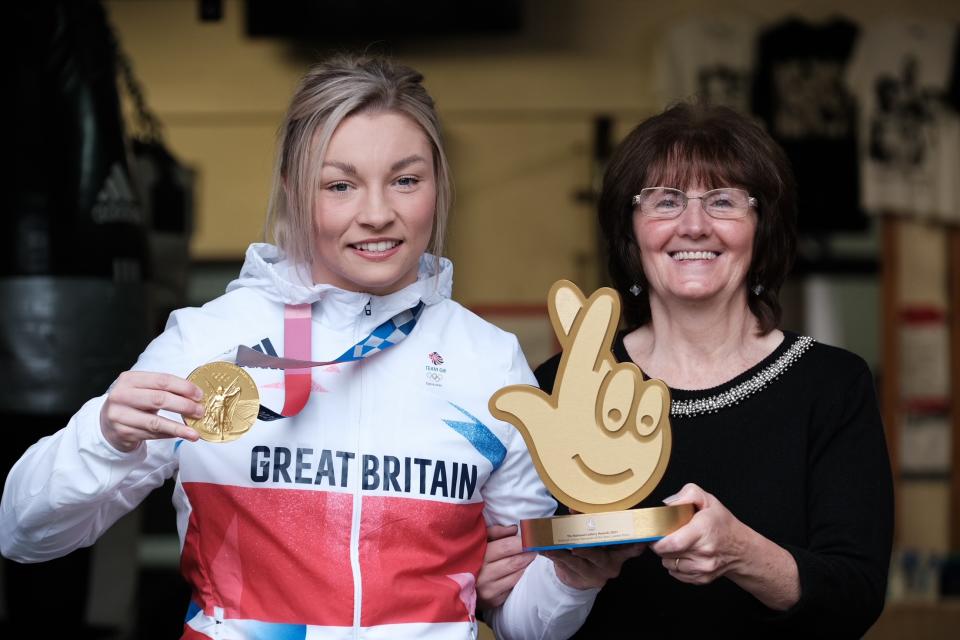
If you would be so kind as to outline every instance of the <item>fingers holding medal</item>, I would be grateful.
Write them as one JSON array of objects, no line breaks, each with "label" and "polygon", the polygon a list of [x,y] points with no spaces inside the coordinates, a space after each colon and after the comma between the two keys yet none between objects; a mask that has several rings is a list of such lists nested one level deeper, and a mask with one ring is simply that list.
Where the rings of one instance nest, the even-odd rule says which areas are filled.
[{"label": "fingers holding medal", "polygon": [[201,389],[203,393],[203,415],[198,417],[185,417],[186,423],[198,433],[200,438],[210,442],[225,442],[235,440],[248,431],[256,420],[260,408],[259,394],[255,383],[248,373],[237,365],[225,362],[212,362],[197,368],[186,379]]},{"label": "fingers holding medal", "polygon": [[[171,438],[182,438],[193,441],[201,438],[210,442],[228,442],[236,439],[251,429],[259,411],[259,393],[253,380],[245,370],[231,363],[213,362],[198,367],[185,379],[166,373],[131,371],[121,374],[111,389],[101,410],[101,431],[110,444],[120,451],[133,451],[144,440]],[[186,424],[160,416],[159,411],[179,413]]]},{"label": "fingers holding medal", "polygon": [[120,451],[133,451],[143,440],[170,438],[198,439],[198,432],[180,423],[157,414],[162,410],[181,414],[186,419],[204,415],[203,391],[192,382],[170,374],[135,371],[128,371],[121,374],[111,389],[101,410],[100,419],[102,433],[110,444]]}]

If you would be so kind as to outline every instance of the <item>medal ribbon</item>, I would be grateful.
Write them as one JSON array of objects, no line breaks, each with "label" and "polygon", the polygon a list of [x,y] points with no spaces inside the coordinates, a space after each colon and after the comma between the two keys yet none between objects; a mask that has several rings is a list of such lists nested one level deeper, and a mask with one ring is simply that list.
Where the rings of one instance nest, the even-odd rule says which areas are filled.
[{"label": "medal ribbon", "polygon": [[270,421],[295,416],[303,409],[309,397],[312,383],[311,368],[316,367],[362,360],[395,346],[410,334],[416,325],[425,306],[422,301],[415,306],[401,312],[378,326],[366,337],[348,349],[335,360],[321,362],[308,360],[312,355],[312,308],[310,304],[286,305],[284,316],[284,357],[271,356],[242,345],[237,349],[236,364],[242,367],[283,369],[284,373],[285,401],[280,414],[261,405],[257,420]]},{"label": "medal ribbon", "polygon": [[[284,329],[284,355],[295,359],[310,360],[312,356],[312,305],[307,304],[285,306]],[[308,400],[312,382],[311,368],[284,369],[285,402],[280,415],[288,417],[296,415],[302,410]]]}]

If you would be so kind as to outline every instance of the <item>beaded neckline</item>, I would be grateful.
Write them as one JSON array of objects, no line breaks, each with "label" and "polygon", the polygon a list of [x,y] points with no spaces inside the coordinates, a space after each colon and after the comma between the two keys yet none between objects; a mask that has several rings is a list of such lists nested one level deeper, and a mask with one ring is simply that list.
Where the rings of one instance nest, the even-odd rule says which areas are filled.
[{"label": "beaded neckline", "polygon": [[738,404],[763,389],[780,376],[813,345],[814,340],[807,336],[799,336],[775,361],[758,371],[747,379],[726,390],[704,397],[678,400],[672,399],[670,413],[671,417],[692,417],[708,413],[714,413],[724,408]]}]

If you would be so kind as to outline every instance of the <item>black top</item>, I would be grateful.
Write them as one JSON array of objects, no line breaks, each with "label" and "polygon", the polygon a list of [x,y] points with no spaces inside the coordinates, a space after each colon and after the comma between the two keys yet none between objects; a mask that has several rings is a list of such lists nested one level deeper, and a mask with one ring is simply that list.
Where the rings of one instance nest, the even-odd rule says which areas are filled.
[{"label": "black top", "polygon": [[[652,494],[638,506],[655,506],[691,481],[722,502],[739,520],[792,553],[798,566],[802,594],[799,603],[787,612],[774,612],[724,577],[704,586],[687,585],[672,578],[650,549],[625,564],[619,577],[606,583],[577,638],[631,637],[652,638],[725,636],[732,633],[778,637],[860,637],[879,615],[883,606],[892,540],[893,508],[891,472],[871,374],[864,361],[854,354],[785,331],[785,339],[776,350],[756,366],[721,386],[703,391],[671,390],[672,454],[664,476]],[[543,390],[551,393],[559,362],[557,354],[534,372]],[[612,349],[618,362],[630,361],[620,334]]]}]

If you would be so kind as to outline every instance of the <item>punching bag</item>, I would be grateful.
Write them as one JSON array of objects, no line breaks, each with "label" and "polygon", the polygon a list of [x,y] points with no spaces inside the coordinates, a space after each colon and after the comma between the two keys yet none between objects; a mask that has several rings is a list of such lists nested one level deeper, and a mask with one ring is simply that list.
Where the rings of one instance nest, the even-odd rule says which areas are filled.
[{"label": "punching bag", "polygon": [[[7,187],[6,232],[0,236],[0,322],[0,422],[4,429],[4,445],[0,460],[0,478],[29,445],[63,426],[87,399],[102,394],[121,371],[129,369],[148,340],[151,329],[148,300],[148,245],[141,203],[131,178],[117,89],[113,42],[102,6],[94,0],[37,0],[9,5],[7,13],[13,40],[14,88],[6,94],[14,106],[9,131],[12,182]],[[60,559],[31,566],[4,562],[6,624],[0,627],[10,637],[30,637],[39,628],[53,637],[92,637],[85,622],[90,564],[90,551],[84,548]]]},{"label": "punching bag", "polygon": [[113,43],[102,7],[92,0],[39,1],[12,9],[20,19],[15,48],[17,59],[13,137],[14,174],[10,233],[2,235],[0,257],[0,367],[7,383],[0,385],[0,412],[70,416],[87,399],[103,393],[119,372],[129,368],[146,343],[151,329],[146,284],[149,261],[144,215],[129,168],[117,89]]}]

